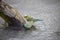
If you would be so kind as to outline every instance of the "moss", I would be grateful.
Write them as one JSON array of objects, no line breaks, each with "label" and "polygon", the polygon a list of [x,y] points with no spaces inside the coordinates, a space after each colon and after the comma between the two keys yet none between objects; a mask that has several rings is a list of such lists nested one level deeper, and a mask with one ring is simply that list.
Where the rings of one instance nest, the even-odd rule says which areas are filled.
[{"label": "moss", "polygon": [[1,17],[8,23],[10,20],[9,16],[6,15],[2,12],[0,12],[0,17]]}]

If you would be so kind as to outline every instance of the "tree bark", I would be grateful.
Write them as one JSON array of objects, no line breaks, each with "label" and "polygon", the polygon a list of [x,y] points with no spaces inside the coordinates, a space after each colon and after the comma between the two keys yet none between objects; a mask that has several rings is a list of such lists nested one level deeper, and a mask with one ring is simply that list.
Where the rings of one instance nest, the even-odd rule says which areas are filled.
[{"label": "tree bark", "polygon": [[17,10],[12,7],[8,4],[3,1],[0,1],[0,11],[1,11],[6,15],[10,17],[14,17],[23,23],[26,23],[27,22],[25,18],[19,13],[18,12]]},{"label": "tree bark", "polygon": [[7,25],[14,28],[15,26],[15,29],[19,27],[20,25],[21,27],[28,21],[19,13],[18,12],[18,11],[12,7],[7,3],[3,1],[0,0],[0,17],[1,17],[9,24]]}]

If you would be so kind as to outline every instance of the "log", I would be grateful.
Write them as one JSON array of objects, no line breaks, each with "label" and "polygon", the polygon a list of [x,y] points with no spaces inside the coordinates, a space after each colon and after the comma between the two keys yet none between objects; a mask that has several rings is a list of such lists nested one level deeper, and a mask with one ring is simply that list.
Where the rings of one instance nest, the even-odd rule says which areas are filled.
[{"label": "log", "polygon": [[11,17],[15,17],[16,18],[23,23],[23,24],[27,22],[27,21],[18,11],[7,3],[3,1],[2,2],[1,0],[0,5],[2,8],[1,8],[5,15],[7,15]]},{"label": "log", "polygon": [[27,24],[27,21],[18,11],[7,3],[1,0],[0,1],[0,17],[1,17],[9,24],[7,25],[11,27],[9,28],[17,29],[21,29],[22,27],[22,25],[23,27],[26,22]]}]

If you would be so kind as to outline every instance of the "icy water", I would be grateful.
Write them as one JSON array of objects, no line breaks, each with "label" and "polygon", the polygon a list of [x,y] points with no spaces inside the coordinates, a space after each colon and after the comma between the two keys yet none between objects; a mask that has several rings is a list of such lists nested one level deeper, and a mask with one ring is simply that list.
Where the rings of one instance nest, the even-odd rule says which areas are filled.
[{"label": "icy water", "polygon": [[18,31],[10,30],[6,30],[0,29],[0,40],[60,40],[60,34],[59,36],[60,32],[59,34],[60,30],[60,0],[6,0],[6,2],[10,4],[14,7],[23,15],[29,15],[35,18],[37,18],[43,20],[43,21],[36,22],[34,25],[36,26],[36,30],[30,31]]}]

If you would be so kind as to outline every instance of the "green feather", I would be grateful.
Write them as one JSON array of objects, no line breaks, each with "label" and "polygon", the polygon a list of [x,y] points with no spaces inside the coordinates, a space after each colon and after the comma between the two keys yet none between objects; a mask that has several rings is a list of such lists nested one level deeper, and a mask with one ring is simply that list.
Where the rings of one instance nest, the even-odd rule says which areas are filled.
[{"label": "green feather", "polygon": [[39,19],[35,19],[29,16],[24,16],[25,19],[29,22],[29,21],[33,21],[33,23],[39,21],[43,21]]}]

